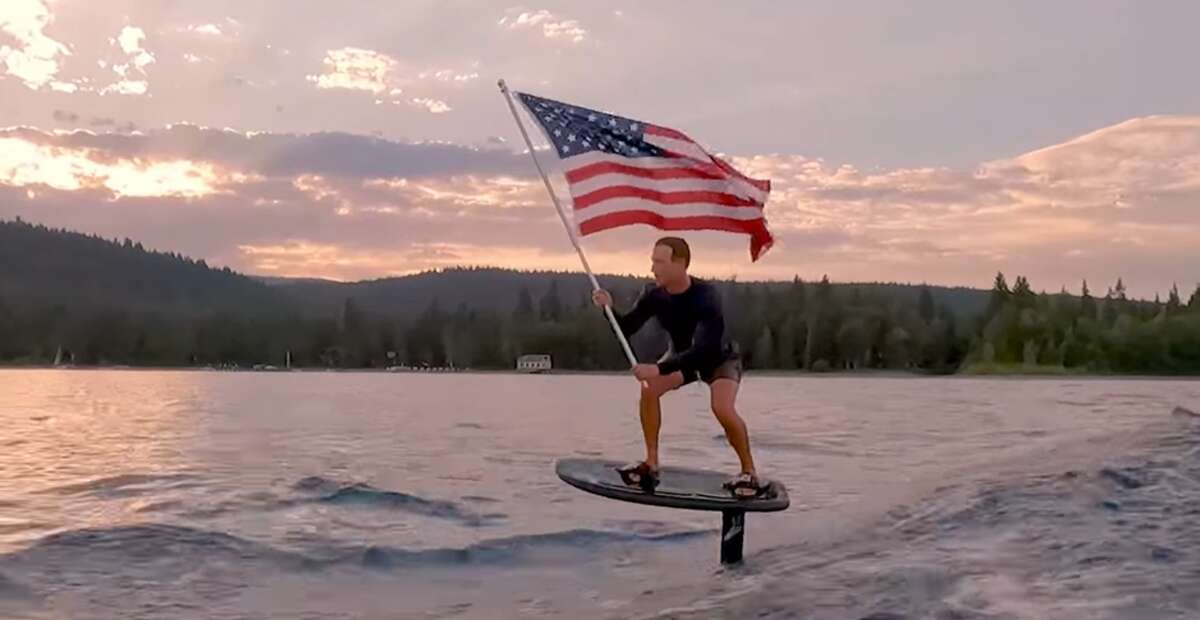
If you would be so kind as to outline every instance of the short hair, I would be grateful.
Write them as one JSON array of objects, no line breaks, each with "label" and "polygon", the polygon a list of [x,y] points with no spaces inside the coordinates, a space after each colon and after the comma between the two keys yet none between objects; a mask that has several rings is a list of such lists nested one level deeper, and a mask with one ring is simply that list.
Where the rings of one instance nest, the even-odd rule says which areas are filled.
[{"label": "short hair", "polygon": [[685,267],[689,266],[691,256],[690,249],[686,241],[679,237],[668,236],[660,238],[656,241],[655,245],[662,245],[668,247],[672,250],[672,259],[682,259]]}]

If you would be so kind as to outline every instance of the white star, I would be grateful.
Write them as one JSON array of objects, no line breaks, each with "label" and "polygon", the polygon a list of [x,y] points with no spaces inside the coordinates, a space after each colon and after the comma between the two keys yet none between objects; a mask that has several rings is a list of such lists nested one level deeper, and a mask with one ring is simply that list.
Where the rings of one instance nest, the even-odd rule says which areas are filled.
[{"label": "white star", "polygon": [[597,115],[593,113],[594,114],[590,114],[588,118],[589,122],[595,122],[597,119]]},{"label": "white star", "polygon": [[638,124],[636,123],[631,123],[630,126],[630,130],[635,131],[639,130],[638,129]]},{"label": "white star", "polygon": [[561,137],[561,130],[557,129],[555,130],[554,131],[554,135],[557,137]]},{"label": "white star", "polygon": [[610,119],[609,123],[610,125],[615,127],[617,124],[617,122],[615,118],[611,119]]},{"label": "white star", "polygon": [[571,143],[572,142],[576,141],[576,135],[574,134],[570,134],[568,135],[568,139]]},{"label": "white star", "polygon": [[584,139],[582,142],[582,146],[585,148],[590,148],[590,144],[588,140]]},{"label": "white star", "polygon": [[565,152],[570,151],[570,147],[569,145],[565,145],[562,147],[562,151]]}]

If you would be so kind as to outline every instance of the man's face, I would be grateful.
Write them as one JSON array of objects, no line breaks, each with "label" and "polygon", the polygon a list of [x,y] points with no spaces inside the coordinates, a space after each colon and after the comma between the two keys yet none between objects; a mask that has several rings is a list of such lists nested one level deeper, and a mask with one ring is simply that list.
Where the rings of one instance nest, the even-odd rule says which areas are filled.
[{"label": "man's face", "polygon": [[679,280],[685,271],[685,267],[681,261],[676,261],[672,259],[673,250],[669,247],[664,245],[654,245],[651,258],[652,270],[656,283],[662,285]]}]

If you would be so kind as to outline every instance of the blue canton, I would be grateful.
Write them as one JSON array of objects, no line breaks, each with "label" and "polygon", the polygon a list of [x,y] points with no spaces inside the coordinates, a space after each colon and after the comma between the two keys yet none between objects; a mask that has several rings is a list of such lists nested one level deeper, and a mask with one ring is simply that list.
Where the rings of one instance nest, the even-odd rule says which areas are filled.
[{"label": "blue canton", "polygon": [[523,93],[516,93],[541,126],[561,158],[595,151],[611,153],[629,157],[659,157],[665,155],[665,151],[645,141],[644,123],[634,120]]}]

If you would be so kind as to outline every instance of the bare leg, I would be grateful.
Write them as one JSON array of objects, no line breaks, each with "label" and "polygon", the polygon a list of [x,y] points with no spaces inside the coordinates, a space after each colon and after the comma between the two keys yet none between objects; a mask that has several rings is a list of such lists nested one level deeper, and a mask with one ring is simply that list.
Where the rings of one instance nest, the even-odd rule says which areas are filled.
[{"label": "bare leg", "polygon": [[646,457],[645,461],[651,469],[657,470],[659,465],[658,456],[658,441],[661,424],[661,411],[660,400],[662,395],[681,386],[683,382],[682,372],[676,372],[669,375],[654,378],[648,382],[648,387],[642,388],[639,404],[639,413],[646,449]]},{"label": "bare leg", "polygon": [[711,386],[712,411],[725,432],[727,439],[739,458],[742,472],[755,474],[755,468],[751,454],[747,427],[736,411],[735,401],[739,383],[733,379],[721,378],[714,381]]}]

